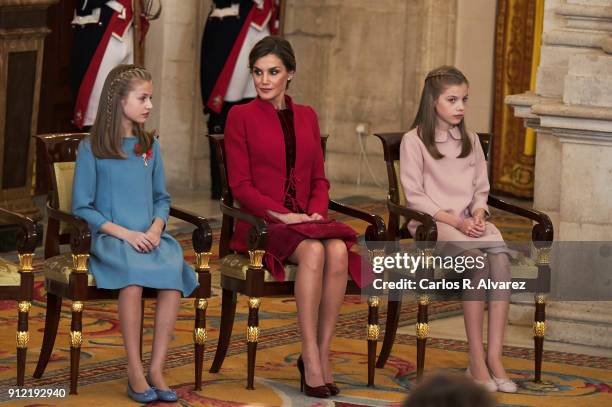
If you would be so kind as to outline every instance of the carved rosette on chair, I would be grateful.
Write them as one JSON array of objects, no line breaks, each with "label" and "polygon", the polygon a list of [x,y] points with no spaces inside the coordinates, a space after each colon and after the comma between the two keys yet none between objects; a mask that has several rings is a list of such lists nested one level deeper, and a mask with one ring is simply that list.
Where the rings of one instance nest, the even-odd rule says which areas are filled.
[{"label": "carved rosette on chair", "polygon": [[[223,135],[209,135],[216,147],[221,177],[222,196],[220,205],[223,217],[219,249],[222,296],[222,307],[219,340],[215,356],[210,372],[217,373],[220,369],[227,353],[231,336],[235,314],[238,293],[248,296],[249,315],[246,336],[248,357],[247,376],[247,389],[254,389],[255,357],[260,336],[259,317],[259,308],[263,297],[275,295],[292,296],[294,292],[295,265],[285,264],[286,281],[276,281],[263,266],[267,235],[267,225],[265,221],[240,210],[235,206],[227,180]],[[367,242],[384,241],[386,234],[385,224],[382,218],[330,200],[329,205],[330,210],[367,222],[365,237]],[[371,297],[368,302],[367,344],[368,348],[368,384],[373,386],[375,369],[376,343],[378,335],[378,310],[379,298]],[[229,247],[235,220],[247,221],[251,226],[248,236],[248,258],[245,254],[233,253]],[[361,289],[349,278],[346,293],[361,295]],[[327,137],[322,135],[321,144],[324,151]]]},{"label": "carved rosette on chair", "polygon": [[[432,256],[437,240],[437,228],[435,219],[429,215],[406,207],[404,196],[399,179],[399,151],[401,141],[405,133],[392,133],[374,134],[381,140],[385,159],[389,186],[387,205],[389,212],[389,226],[387,230],[387,241],[398,241],[402,239],[414,239],[417,248],[422,256]],[[554,235],[552,223],[548,215],[536,210],[523,208],[506,202],[490,195],[487,204],[491,207],[528,219],[535,222],[532,231],[532,241],[537,251],[537,259],[533,267],[529,267],[532,272],[528,278],[522,275],[515,275],[511,264],[512,281],[525,282],[528,291],[536,293],[536,309],[534,322],[535,361],[534,376],[536,381],[540,381],[544,330],[545,324],[544,311],[545,303],[543,294],[550,291],[550,268],[548,262],[548,256]],[[417,380],[421,379],[424,370],[425,350],[429,331],[428,316],[428,307],[431,297],[420,294],[418,300],[418,305],[416,329],[417,347]],[[390,354],[394,341],[399,321],[399,313],[401,306],[401,296],[389,300],[385,333],[382,348],[376,364],[377,368],[383,368]],[[419,288],[418,281],[424,279],[437,282],[431,261],[427,261],[425,268],[416,270],[415,277]],[[478,135],[486,159],[490,150],[492,134],[483,133]],[[411,236],[406,226],[411,219],[422,223],[415,232],[416,236]]]},{"label": "carved rosette on chair", "polygon": [[[38,148],[42,151],[49,166],[48,173],[52,188],[49,193],[47,205],[48,220],[44,267],[47,299],[45,326],[42,346],[34,377],[40,378],[44,372],[52,353],[61,314],[62,299],[66,297],[72,301],[71,311],[72,317],[70,331],[71,360],[70,365],[70,394],[77,394],[79,372],[80,350],[84,337],[82,326],[82,317],[85,301],[117,299],[119,290],[98,289],[94,278],[88,269],[88,262],[91,238],[90,229],[84,220],[71,214],[69,205],[72,195],[72,182],[77,146],[87,133],[68,133],[66,134],[45,134],[36,136]],[[170,207],[169,216],[186,222],[194,227],[192,238],[193,249],[196,254],[195,270],[200,285],[188,296],[194,299],[194,340],[195,390],[201,390],[205,340],[206,340],[206,311],[211,292],[211,280],[209,262],[212,244],[212,232],[207,219],[175,207]],[[157,289],[143,288],[143,299],[157,297]],[[59,245],[70,242],[71,254],[60,254]]]}]

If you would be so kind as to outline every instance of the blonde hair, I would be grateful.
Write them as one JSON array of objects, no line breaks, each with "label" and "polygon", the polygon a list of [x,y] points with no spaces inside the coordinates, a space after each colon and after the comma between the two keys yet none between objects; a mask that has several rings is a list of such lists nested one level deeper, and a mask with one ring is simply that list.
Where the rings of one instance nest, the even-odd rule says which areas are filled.
[{"label": "blonde hair", "polygon": [[[119,65],[110,71],[104,83],[96,117],[90,131],[90,136],[93,154],[99,158],[108,158],[123,159],[127,158],[122,148],[123,140],[121,121],[123,117],[123,107],[121,102],[133,89],[135,81],[152,81],[151,75],[145,68],[135,65]],[[135,153],[141,154],[150,149],[153,143],[154,137],[153,133],[145,131],[143,125],[133,122],[133,131],[138,140],[138,144]]]},{"label": "blonde hair", "polygon": [[[432,70],[427,74],[422,91],[419,107],[411,128],[417,128],[417,133],[433,158],[438,159],[444,157],[439,151],[435,142],[435,130],[437,114],[434,105],[437,99],[449,86],[465,84],[469,86],[469,82],[462,72],[453,66],[448,66],[444,65]],[[457,126],[461,135],[462,143],[462,150],[458,157],[461,158],[468,156],[472,150],[472,146],[467,132],[464,118]]]}]

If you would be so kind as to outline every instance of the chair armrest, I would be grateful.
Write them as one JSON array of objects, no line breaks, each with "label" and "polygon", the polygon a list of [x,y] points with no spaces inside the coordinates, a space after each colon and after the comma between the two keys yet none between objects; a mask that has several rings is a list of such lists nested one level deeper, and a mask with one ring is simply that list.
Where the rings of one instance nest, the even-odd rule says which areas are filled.
[{"label": "chair armrest", "polygon": [[71,227],[71,247],[73,254],[88,254],[90,250],[91,240],[91,231],[86,221],[79,217],[61,210],[54,208],[47,204],[47,213],[49,217],[66,223]]},{"label": "chair armrest", "polygon": [[437,228],[435,219],[431,215],[396,204],[389,199],[387,201],[387,205],[389,212],[398,215],[405,217],[407,221],[414,220],[418,221],[422,224],[417,229],[415,239],[418,242],[433,242],[429,246],[433,247],[437,239]]},{"label": "chair armrest", "polygon": [[36,222],[29,218],[17,213],[1,208],[0,209],[0,220],[9,224],[17,224],[21,229],[20,235],[18,237],[18,245],[17,249],[20,254],[29,253],[33,253],[36,247],[37,241]]},{"label": "chair armrest", "polygon": [[539,242],[536,246],[550,246],[550,244],[546,244],[543,242],[552,242],[554,237],[554,231],[552,223],[548,215],[540,211],[524,208],[507,202],[493,196],[488,196],[488,205],[519,216],[532,220],[536,222],[532,229],[532,240],[535,242]]},{"label": "chair armrest", "polygon": [[196,253],[210,252],[212,245],[212,230],[207,219],[192,212],[172,206],[170,208],[170,216],[171,216],[189,223],[196,227],[192,235],[193,248]]},{"label": "chair armrest", "polygon": [[328,209],[362,220],[370,224],[369,225],[366,230],[366,240],[373,241],[384,241],[386,236],[386,227],[383,218],[375,214],[371,214],[361,210],[345,205],[333,200],[329,200]]},{"label": "chair armrest", "polygon": [[248,239],[248,246],[250,250],[265,250],[265,248],[267,237],[267,222],[263,219],[250,214],[248,214],[237,208],[231,207],[225,204],[222,199],[220,203],[221,212],[225,215],[244,221],[254,226],[249,230]]}]

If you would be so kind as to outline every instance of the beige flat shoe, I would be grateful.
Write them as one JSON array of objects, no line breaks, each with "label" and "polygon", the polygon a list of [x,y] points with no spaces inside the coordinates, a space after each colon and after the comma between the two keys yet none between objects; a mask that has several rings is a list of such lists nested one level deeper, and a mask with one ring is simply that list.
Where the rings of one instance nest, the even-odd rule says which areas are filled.
[{"label": "beige flat shoe", "polygon": [[516,393],[518,389],[518,388],[517,384],[510,379],[500,379],[496,377],[491,373],[491,376],[499,391],[506,393]]},{"label": "beige flat shoe", "polygon": [[486,381],[482,381],[474,378],[471,373],[469,367],[466,370],[466,375],[471,378],[474,382],[484,387],[487,391],[491,392],[495,392],[498,390],[498,386],[494,380],[490,379]]}]

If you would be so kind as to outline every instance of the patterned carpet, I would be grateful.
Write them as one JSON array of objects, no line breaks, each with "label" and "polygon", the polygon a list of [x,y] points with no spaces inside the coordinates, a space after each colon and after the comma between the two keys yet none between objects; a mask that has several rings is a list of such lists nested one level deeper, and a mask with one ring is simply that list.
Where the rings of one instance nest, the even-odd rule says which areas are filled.
[{"label": "patterned carpet", "polygon": [[[246,299],[240,297],[230,349],[221,372],[213,375],[207,372],[214,354],[218,332],[220,306],[217,274],[213,263],[214,298],[209,303],[207,320],[208,332],[203,391],[193,391],[193,303],[183,300],[175,335],[167,360],[167,380],[179,394],[181,406],[239,406],[254,405],[277,406],[360,406],[399,405],[415,382],[415,339],[413,335],[399,334],[389,362],[384,369],[376,369],[376,388],[367,388],[365,332],[367,305],[364,299],[354,296],[346,297],[333,346],[334,378],[341,388],[340,396],[326,400],[311,399],[299,394],[299,376],[294,364],[300,351],[300,340],[295,315],[295,304],[292,298],[263,299],[260,317],[261,332],[257,356],[255,391],[246,391]],[[18,401],[8,396],[15,377],[15,344],[16,303],[0,300],[0,403],[31,406],[82,405],[118,406],[131,403],[125,395],[125,361],[114,301],[86,302],[84,313],[84,339],[82,349],[79,395],[60,399],[23,399]],[[569,353],[544,351],[543,383],[537,385],[532,382],[533,356],[531,348],[504,347],[504,362],[512,376],[520,385],[519,393],[514,395],[497,394],[501,406],[612,406],[612,359]],[[42,380],[31,379],[39,352],[44,324],[44,293],[42,280],[38,277],[30,320],[30,339],[26,377],[27,386],[67,389],[69,374],[69,304],[65,304],[53,357]],[[464,341],[429,338],[427,351],[426,374],[439,370],[459,371],[467,365],[467,345]],[[493,220],[508,240],[524,240],[530,237],[530,223],[495,211]],[[434,302],[430,307],[431,320],[461,313],[461,303],[450,302]],[[154,302],[150,300],[145,311],[145,351],[150,350],[153,326]],[[413,303],[404,303],[399,324],[403,326],[414,324],[416,307]],[[348,202],[371,212],[384,214],[384,205],[379,202],[366,202],[361,198]],[[179,231],[177,237],[184,247],[190,246],[190,234]],[[193,262],[193,252],[186,250],[186,259]],[[362,232],[363,224],[348,222]],[[384,321],[386,308],[381,306],[381,321]],[[215,228],[215,242],[219,238]]]}]

